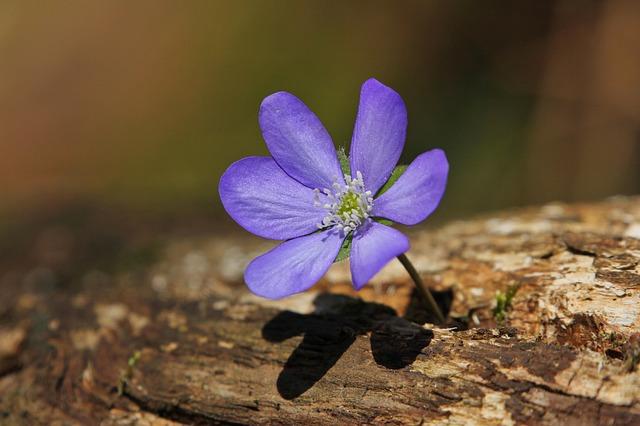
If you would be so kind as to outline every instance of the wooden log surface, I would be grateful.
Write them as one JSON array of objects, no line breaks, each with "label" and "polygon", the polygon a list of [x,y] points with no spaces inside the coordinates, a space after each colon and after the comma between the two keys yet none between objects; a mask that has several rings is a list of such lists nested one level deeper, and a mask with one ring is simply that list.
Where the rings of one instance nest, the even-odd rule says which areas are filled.
[{"label": "wooden log surface", "polygon": [[640,198],[618,198],[590,204],[552,204],[541,207],[509,211],[430,229],[409,230],[412,248],[408,255],[452,319],[446,327],[434,327],[413,295],[410,280],[398,262],[392,262],[359,294],[351,290],[347,262],[337,263],[313,290],[275,303],[252,296],[242,284],[242,270],[249,260],[273,244],[238,232],[205,226],[175,233],[172,226],[145,226],[130,217],[113,217],[112,213],[88,214],[75,222],[47,220],[16,231],[1,243],[0,361],[0,424],[383,424],[640,424],[640,374],[636,368],[640,355]]}]

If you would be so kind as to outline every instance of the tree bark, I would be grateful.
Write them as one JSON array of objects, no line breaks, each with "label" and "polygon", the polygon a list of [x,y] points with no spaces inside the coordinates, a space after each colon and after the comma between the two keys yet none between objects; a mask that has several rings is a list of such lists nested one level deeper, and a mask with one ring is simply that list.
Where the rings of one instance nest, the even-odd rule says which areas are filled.
[{"label": "tree bark", "polygon": [[635,366],[640,358],[640,198],[616,198],[593,204],[557,205],[510,211],[466,221],[457,221],[434,230],[419,229],[410,233],[412,248],[408,255],[450,318],[447,328],[435,328],[412,292],[411,279],[395,260],[358,294],[350,288],[347,262],[335,264],[322,281],[309,292],[272,303],[249,294],[242,283],[243,265],[270,245],[247,236],[209,228],[208,234],[163,233],[157,229],[140,230],[136,225],[117,225],[105,234],[104,217],[87,219],[82,227],[45,225],[1,263],[3,294],[0,311],[0,423],[15,424],[365,424],[640,424],[640,374]]}]

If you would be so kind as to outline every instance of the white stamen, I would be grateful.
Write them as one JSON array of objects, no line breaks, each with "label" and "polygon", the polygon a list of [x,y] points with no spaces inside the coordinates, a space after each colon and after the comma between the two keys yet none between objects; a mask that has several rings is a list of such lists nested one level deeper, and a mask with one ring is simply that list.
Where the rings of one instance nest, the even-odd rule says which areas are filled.
[{"label": "white stamen", "polygon": [[[327,211],[327,215],[323,218],[322,222],[317,225],[319,229],[334,227],[346,234],[354,230],[365,222],[369,217],[373,207],[373,199],[372,192],[365,189],[363,176],[360,171],[356,171],[355,178],[349,175],[344,176],[344,184],[335,180],[332,185],[332,189],[314,189],[314,205],[318,207],[322,206]],[[342,211],[346,196],[350,200],[345,202],[356,204],[358,206],[347,211]],[[324,203],[320,201],[320,195],[322,192],[327,198]]]}]

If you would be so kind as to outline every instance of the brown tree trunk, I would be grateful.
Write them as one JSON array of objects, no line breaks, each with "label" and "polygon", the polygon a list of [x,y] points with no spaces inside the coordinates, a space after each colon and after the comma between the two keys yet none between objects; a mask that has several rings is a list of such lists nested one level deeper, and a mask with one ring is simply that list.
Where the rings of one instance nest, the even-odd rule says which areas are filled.
[{"label": "brown tree trunk", "polygon": [[[3,297],[0,303],[0,424],[27,424],[311,424],[640,424],[640,374],[635,367],[640,357],[640,198],[618,198],[595,204],[573,205],[556,204],[453,223],[438,229],[411,232],[412,249],[408,254],[451,318],[447,328],[434,327],[413,296],[410,280],[397,261],[391,264],[359,294],[350,289],[347,264],[336,264],[313,291],[272,303],[250,295],[240,280],[245,263],[269,245],[248,237],[213,232],[207,237],[169,236],[159,245],[156,232],[123,232],[108,263],[90,230],[69,228],[44,229],[22,252],[4,260],[2,268]],[[88,226],[104,230],[102,222]]]}]

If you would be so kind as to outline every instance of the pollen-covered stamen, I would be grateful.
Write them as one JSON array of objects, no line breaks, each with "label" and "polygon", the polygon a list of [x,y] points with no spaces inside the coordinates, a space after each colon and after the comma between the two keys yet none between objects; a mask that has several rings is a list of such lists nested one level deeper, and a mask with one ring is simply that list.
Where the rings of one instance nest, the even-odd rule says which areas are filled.
[{"label": "pollen-covered stamen", "polygon": [[[328,214],[323,219],[317,226],[322,229],[334,226],[346,234],[354,230],[368,218],[373,206],[373,197],[371,191],[365,190],[363,177],[361,172],[357,170],[355,180],[349,175],[344,176],[345,184],[334,182],[331,189],[315,190],[315,197],[314,204],[327,210]],[[326,200],[323,202],[320,201],[320,193],[326,194]]]}]

